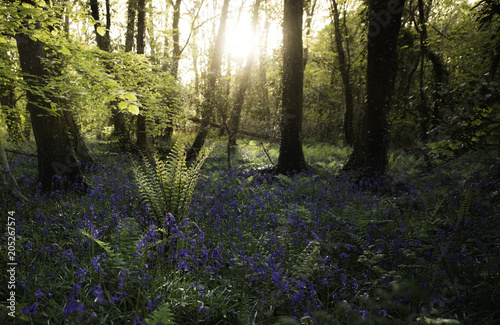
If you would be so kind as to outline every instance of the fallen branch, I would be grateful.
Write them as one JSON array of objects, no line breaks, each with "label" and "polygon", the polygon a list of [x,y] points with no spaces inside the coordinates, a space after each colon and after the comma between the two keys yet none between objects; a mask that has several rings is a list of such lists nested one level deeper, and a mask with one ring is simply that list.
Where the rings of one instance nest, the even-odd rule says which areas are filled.
[{"label": "fallen branch", "polygon": [[27,153],[20,151],[8,149],[4,149],[5,152],[7,152],[20,155],[25,155],[31,157],[35,157],[36,159],[37,155],[35,154]]},{"label": "fallen branch", "polygon": [[[260,139],[277,141],[280,139],[268,135],[264,135],[253,132],[242,130],[241,130],[237,133],[244,135]],[[190,120],[195,123],[200,123],[203,121],[199,118],[193,117],[188,120]],[[210,123],[209,126],[212,127],[217,128],[221,128],[221,125],[217,123]]]}]

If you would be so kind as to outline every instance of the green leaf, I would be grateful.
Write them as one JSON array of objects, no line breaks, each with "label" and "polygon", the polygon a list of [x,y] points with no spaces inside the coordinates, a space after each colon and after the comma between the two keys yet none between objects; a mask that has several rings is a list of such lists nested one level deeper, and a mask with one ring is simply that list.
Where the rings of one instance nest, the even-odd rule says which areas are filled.
[{"label": "green leaf", "polygon": [[106,32],[106,29],[104,27],[100,26],[98,27],[97,28],[97,33],[102,36],[104,36]]},{"label": "green leaf", "polygon": [[118,104],[119,109],[124,109],[128,107],[128,102],[122,101]]},{"label": "green leaf", "polygon": [[125,94],[125,97],[131,101],[137,101],[137,97],[133,94],[132,93],[129,93]]},{"label": "green leaf", "polygon": [[58,30],[55,29],[51,31],[51,33],[53,36],[57,36],[58,34]]},{"label": "green leaf", "polygon": [[59,52],[66,55],[70,55],[71,53],[67,47],[63,46],[59,49]]},{"label": "green leaf", "polygon": [[138,115],[139,113],[139,108],[135,105],[129,105],[128,108],[129,112],[135,115]]}]

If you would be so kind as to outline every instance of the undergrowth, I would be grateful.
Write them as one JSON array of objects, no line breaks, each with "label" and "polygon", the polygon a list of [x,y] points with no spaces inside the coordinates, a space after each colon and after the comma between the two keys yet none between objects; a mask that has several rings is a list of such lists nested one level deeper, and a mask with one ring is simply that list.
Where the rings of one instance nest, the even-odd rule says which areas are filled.
[{"label": "undergrowth", "polygon": [[[129,158],[110,155],[98,156],[99,165],[85,172],[93,190],[85,196],[68,193],[41,194],[35,180],[36,160],[28,157],[10,157],[10,164],[22,188],[32,187],[31,202],[24,205],[2,195],[0,212],[16,211],[16,317],[13,323],[26,324],[311,324],[495,324],[500,321],[500,255],[499,184],[478,168],[471,171],[469,158],[430,172],[419,172],[420,160],[402,153],[391,155],[391,186],[377,184],[378,180],[365,180],[357,184],[339,170],[348,155],[347,149],[311,144],[304,150],[312,171],[292,176],[263,174],[253,168],[268,166],[277,154],[274,145],[246,142],[240,145],[231,170],[227,170],[223,144],[215,143],[215,150],[199,171],[201,175],[188,208],[178,215],[164,209],[158,214],[148,200],[141,201]],[[0,322],[11,321],[3,299]],[[2,264],[7,262],[6,245],[2,245]],[[7,296],[6,286],[0,288],[2,298]],[[7,283],[7,274],[2,273],[2,283]]]}]

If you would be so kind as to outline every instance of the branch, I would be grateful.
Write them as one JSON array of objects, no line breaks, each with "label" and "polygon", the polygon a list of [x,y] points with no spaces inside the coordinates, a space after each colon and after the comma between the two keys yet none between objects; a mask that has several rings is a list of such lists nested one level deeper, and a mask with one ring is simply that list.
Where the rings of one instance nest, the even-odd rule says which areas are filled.
[{"label": "branch", "polygon": [[36,159],[37,155],[35,154],[27,153],[20,151],[8,149],[4,149],[5,152],[7,152],[20,155],[25,155],[31,157],[35,157]]},{"label": "branch", "polygon": [[19,187],[16,180],[12,174],[8,164],[7,158],[0,138],[0,160],[2,167],[3,165],[3,170],[7,175],[8,182],[10,183],[11,189],[11,194],[18,199],[23,202],[28,202],[29,200],[20,192]]}]

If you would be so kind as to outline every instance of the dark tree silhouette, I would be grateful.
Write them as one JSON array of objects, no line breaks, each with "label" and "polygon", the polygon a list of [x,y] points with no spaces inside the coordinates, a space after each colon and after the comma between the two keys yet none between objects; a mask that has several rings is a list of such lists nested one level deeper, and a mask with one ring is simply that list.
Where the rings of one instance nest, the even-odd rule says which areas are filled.
[{"label": "dark tree silhouette", "polygon": [[307,168],[302,148],[302,142],[301,135],[302,131],[303,109],[303,69],[304,65],[303,58],[302,33],[303,0],[285,0],[284,5],[283,36],[283,68],[282,83],[283,87],[282,96],[282,115],[280,127],[281,135],[278,163],[276,167],[276,173],[288,173],[299,172]]},{"label": "dark tree silhouette", "polygon": [[359,132],[353,151],[344,169],[348,171],[355,171],[365,176],[373,176],[385,173],[387,166],[387,157],[389,142],[389,126],[387,115],[391,101],[397,65],[397,42],[405,0],[369,0],[370,23],[368,39],[367,78],[367,102],[361,118]]},{"label": "dark tree silhouette", "polygon": [[335,37],[335,43],[337,48],[339,68],[341,75],[344,88],[345,103],[344,124],[344,132],[346,144],[350,145],[354,145],[354,129],[353,125],[354,113],[354,105],[352,87],[350,75],[350,67],[349,56],[345,54],[349,49],[344,50],[344,37],[341,31],[340,24],[340,16],[336,0],[331,0],[332,4],[332,16],[334,25]]},{"label": "dark tree silhouette", "polygon": [[[77,184],[86,190],[87,185],[83,177],[74,151],[72,147],[65,118],[61,108],[54,113],[49,101],[54,95],[47,90],[42,94],[38,91],[33,90],[45,89],[52,76],[60,73],[57,71],[53,71],[43,63],[48,56],[45,44],[23,33],[15,35],[23,77],[27,86],[27,109],[30,114],[33,131],[37,147],[38,167],[38,176],[43,191],[48,192],[61,188],[65,188],[72,183]],[[51,102],[58,103],[58,99],[52,98]],[[60,178],[54,179],[55,175]],[[22,1],[27,3],[30,1]]]},{"label": "dark tree silhouette", "polygon": [[[146,0],[138,0],[137,5],[138,12],[137,19],[137,36],[136,40],[137,46],[137,54],[144,54],[145,48],[145,20],[146,8],[145,10]],[[147,124],[146,120],[145,111],[142,107],[139,115],[137,115],[136,129],[137,135],[137,140],[136,145],[139,149],[147,151],[149,146],[147,134]]]}]

